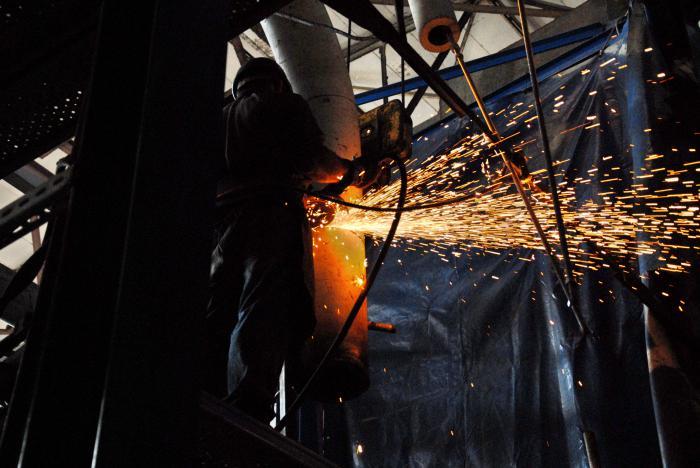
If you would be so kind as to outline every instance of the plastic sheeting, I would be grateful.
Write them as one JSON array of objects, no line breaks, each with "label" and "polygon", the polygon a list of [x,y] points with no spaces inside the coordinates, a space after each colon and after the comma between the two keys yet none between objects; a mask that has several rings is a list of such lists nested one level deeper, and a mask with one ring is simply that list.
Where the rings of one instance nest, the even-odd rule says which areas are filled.
[{"label": "plastic sheeting", "polygon": [[[398,249],[392,250],[369,297],[369,320],[394,324],[398,331],[395,335],[371,334],[369,348],[372,387],[365,395],[345,405],[355,467],[550,466],[588,466],[582,431],[593,432],[601,466],[659,466],[662,462],[646,357],[644,307],[607,269],[586,273],[577,292],[580,310],[593,334],[581,340],[573,316],[564,304],[546,258],[539,252],[527,250],[492,252],[473,249],[447,263],[439,256]],[[632,173],[652,148],[648,113],[658,111],[664,86],[644,82],[662,71],[657,53],[645,49],[655,46],[644,30],[644,18],[638,14],[624,25],[600,53],[542,83],[542,92],[555,160],[564,160],[566,178],[574,179],[593,167],[622,167],[621,174]],[[414,147],[416,157],[431,155],[451,146],[468,133],[466,120],[455,119],[419,138]],[[602,192],[601,176],[577,189],[577,202],[582,203]],[[532,100],[527,91],[488,105],[493,111]],[[521,131],[523,140],[537,139],[536,126],[521,122],[507,128],[507,133]],[[545,167],[533,142],[527,149],[531,171]],[[633,181],[625,175],[613,189],[619,193]],[[591,115],[600,126],[571,128],[586,120]],[[555,99],[564,94],[565,105],[554,108]],[[652,270],[655,264],[646,262],[641,270]]]}]

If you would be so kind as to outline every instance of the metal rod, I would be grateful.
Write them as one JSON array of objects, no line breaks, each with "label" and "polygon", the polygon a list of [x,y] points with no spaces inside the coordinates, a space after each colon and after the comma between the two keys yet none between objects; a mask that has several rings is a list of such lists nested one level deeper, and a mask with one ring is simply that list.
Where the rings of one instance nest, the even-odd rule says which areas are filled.
[{"label": "metal rod", "polygon": [[248,62],[252,57],[245,49],[241,41],[240,36],[236,36],[228,42],[232,45],[236,56],[241,66]]},{"label": "metal rod", "polygon": [[542,148],[544,153],[557,227],[566,274],[567,286],[571,297],[575,297],[574,292],[574,283],[573,270],[566,235],[566,229],[563,219],[552,158],[551,149],[547,132],[544,113],[542,107],[537,72],[534,61],[534,57],[527,19],[527,14],[523,0],[516,0],[520,16],[522,34],[531,81],[535,108],[538,119],[538,126]]},{"label": "metal rod", "polygon": [[[35,228],[31,233],[32,242],[33,248],[34,253],[41,248],[42,242],[40,228]],[[41,283],[43,266],[37,274],[37,284]]]},{"label": "metal rod", "polygon": [[309,20],[280,11],[274,13],[274,16],[278,16],[309,27],[317,27],[331,30],[334,32],[351,40],[361,41],[371,39],[371,36],[356,36],[351,34],[351,25],[352,21],[349,23],[347,32],[329,25]]},{"label": "metal rod", "polygon": [[[522,34],[521,26],[518,21],[514,18],[513,14],[504,14],[503,17],[515,31],[518,35]],[[500,2],[500,0],[491,0],[491,3],[495,6],[500,7],[504,7],[503,3]]]},{"label": "metal rod", "polygon": [[583,431],[583,436],[586,454],[589,468],[600,468],[600,464],[597,447],[596,437],[594,432],[590,431]]},{"label": "metal rod", "polygon": [[490,132],[495,136],[497,141],[491,141],[495,144],[501,138],[487,111],[485,104],[477,90],[472,78],[464,63],[463,56],[452,36],[449,35],[453,50],[459,66],[464,76],[468,86],[473,96],[478,107],[482,113],[483,118]]},{"label": "metal rod", "polygon": [[637,275],[625,271],[616,261],[613,257],[604,250],[600,249],[596,243],[590,242],[588,244],[593,252],[597,255],[601,256],[612,272],[614,277],[632,294],[653,313],[662,313],[666,312],[663,304],[654,293]]},{"label": "metal rod", "polygon": [[350,69],[351,61],[351,46],[352,34],[351,36],[352,30],[352,20],[348,19],[347,43],[346,65],[349,73]]},{"label": "metal rod", "polygon": [[343,0],[322,0],[322,2],[344,16],[353,19],[355,23],[374,34],[378,38],[390,45],[405,61],[446,103],[455,113],[461,116],[468,116],[481,122],[466,104],[448,84],[434,71],[430,67],[420,55],[397,31],[394,24],[385,18],[369,0],[358,0],[351,2]]},{"label": "metal rod", "polygon": [[[388,85],[387,61],[386,56],[386,45],[382,45],[379,49],[380,56],[381,78],[382,86]],[[386,95],[383,99],[383,103],[386,104],[388,103],[388,98]]]},{"label": "metal rod", "polygon": [[[404,4],[402,0],[396,0],[394,1],[397,20],[398,31],[402,42],[406,42],[406,31],[404,17]],[[401,99],[402,105],[405,109],[405,60],[403,56],[401,56]]]},{"label": "metal rod", "polygon": [[572,10],[573,8],[565,5],[561,5],[553,3],[543,0],[527,0],[524,2],[528,5],[536,7],[563,11],[567,12]]},{"label": "metal rod", "polygon": [[[570,288],[568,288],[555,254],[539,221],[521,181],[518,170],[506,155],[503,150],[497,149],[525,206],[529,216],[540,238],[543,247],[550,260],[558,281],[561,285],[578,326],[582,333],[586,334],[586,329],[574,303]],[[448,35],[452,48],[470,90],[481,112],[489,131],[486,135],[493,145],[498,145],[501,139],[500,135],[491,118],[470,74],[465,65],[462,54],[453,38]]]}]

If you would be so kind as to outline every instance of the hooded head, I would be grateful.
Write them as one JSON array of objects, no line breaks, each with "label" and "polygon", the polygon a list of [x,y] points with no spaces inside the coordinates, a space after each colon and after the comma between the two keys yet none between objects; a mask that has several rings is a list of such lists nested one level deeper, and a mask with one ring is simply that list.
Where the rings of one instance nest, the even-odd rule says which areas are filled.
[{"label": "hooded head", "polygon": [[256,91],[265,91],[277,93],[292,93],[292,88],[290,83],[281,67],[274,60],[267,58],[253,58],[240,68],[233,82],[232,91],[234,98],[236,99]]}]

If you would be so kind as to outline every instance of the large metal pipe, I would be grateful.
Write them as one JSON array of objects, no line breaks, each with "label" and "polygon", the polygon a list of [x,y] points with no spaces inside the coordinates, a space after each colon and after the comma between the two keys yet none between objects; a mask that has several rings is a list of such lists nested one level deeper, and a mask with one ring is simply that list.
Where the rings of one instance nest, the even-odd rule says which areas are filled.
[{"label": "large metal pipe", "polygon": [[408,0],[411,12],[418,32],[421,45],[427,50],[433,52],[442,52],[450,50],[450,44],[449,35],[453,36],[455,42],[459,40],[460,30],[454,11],[452,3],[448,0]]},{"label": "large metal pipe", "polygon": [[[351,159],[359,155],[361,149],[359,132],[358,113],[344,56],[335,34],[329,29],[304,25],[281,16],[272,16],[262,23],[276,60],[285,71],[295,91],[307,100],[321,129],[324,133],[326,146],[343,158]],[[365,276],[364,238],[350,232],[319,230],[314,232],[315,295],[317,326],[304,359],[305,365],[312,369],[318,362],[339,330],[361,289]],[[366,358],[368,322],[365,305],[336,355],[327,365],[312,393],[320,399],[350,398],[366,390],[369,384]],[[282,10],[287,15],[317,23],[332,25],[324,5],[316,0],[298,0]]]}]

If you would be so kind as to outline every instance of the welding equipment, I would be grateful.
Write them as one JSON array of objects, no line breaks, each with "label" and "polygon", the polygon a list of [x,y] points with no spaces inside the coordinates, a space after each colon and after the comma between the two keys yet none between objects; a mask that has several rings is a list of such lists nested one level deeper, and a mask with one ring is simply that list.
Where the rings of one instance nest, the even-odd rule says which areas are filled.
[{"label": "welding equipment", "polygon": [[361,156],[351,161],[351,168],[349,174],[338,183],[328,186],[319,192],[311,192],[310,195],[338,196],[348,187],[352,185],[366,191],[374,187],[388,184],[390,179],[389,164],[396,159],[405,160],[410,157],[412,150],[412,124],[411,119],[399,100],[392,100],[387,103],[360,115],[359,120],[361,143]]},{"label": "welding equipment", "polygon": [[388,168],[391,161],[397,159],[405,160],[410,157],[412,150],[412,122],[410,116],[403,107],[400,101],[392,100],[387,103],[360,115],[359,119],[362,153],[362,157],[370,161],[373,167],[379,170],[375,178],[376,184],[367,184],[365,188],[370,188],[374,186],[386,185],[389,181],[390,175]]},{"label": "welding equipment", "polygon": [[[314,199],[331,201],[337,204],[364,209],[364,207],[345,201],[339,196],[351,185],[366,191],[386,185],[390,182],[390,163],[396,159],[406,160],[412,154],[412,121],[399,100],[393,100],[359,116],[359,123],[361,142],[361,156],[351,161],[350,173],[338,183],[329,185],[318,191],[305,191],[310,197],[305,200],[310,223],[312,227],[330,224],[334,218],[336,205],[313,202]],[[383,208],[387,211],[393,211],[393,208]]]}]

